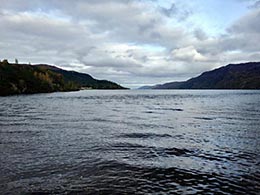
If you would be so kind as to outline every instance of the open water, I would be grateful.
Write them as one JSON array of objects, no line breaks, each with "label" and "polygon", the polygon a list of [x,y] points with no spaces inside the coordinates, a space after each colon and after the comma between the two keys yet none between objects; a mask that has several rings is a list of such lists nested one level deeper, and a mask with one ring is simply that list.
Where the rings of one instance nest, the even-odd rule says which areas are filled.
[{"label": "open water", "polygon": [[260,190],[260,91],[234,90],[142,90],[105,91],[87,90],[75,92],[0,97],[0,194],[240,194],[259,194]]}]

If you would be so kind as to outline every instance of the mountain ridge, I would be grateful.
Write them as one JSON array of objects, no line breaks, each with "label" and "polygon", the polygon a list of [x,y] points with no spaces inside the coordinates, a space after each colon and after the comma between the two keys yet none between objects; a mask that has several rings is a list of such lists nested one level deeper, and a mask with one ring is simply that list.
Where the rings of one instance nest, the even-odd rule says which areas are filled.
[{"label": "mountain ridge", "polygon": [[248,63],[233,64],[229,64],[213,70],[204,72],[198,76],[185,81],[177,82],[170,82],[162,84],[155,85],[150,87],[145,86],[146,89],[260,89],[260,62],[246,62]]},{"label": "mountain ridge", "polygon": [[76,91],[82,89],[127,89],[113,82],[105,80],[99,80],[95,79],[90,75],[85,73],[81,73],[74,71],[67,71],[52,65],[40,64],[35,65],[21,64],[10,63],[6,60],[0,62],[0,96],[23,94],[46,93],[55,92],[72,91]]},{"label": "mountain ridge", "polygon": [[35,66],[45,69],[53,71],[64,76],[64,80],[67,81],[71,81],[71,80],[79,84],[83,87],[95,89],[127,89],[123,87],[114,82],[106,80],[101,80],[95,79],[90,75],[85,73],[81,73],[76,71],[68,71],[57,67],[52,65],[40,64],[36,64]]}]

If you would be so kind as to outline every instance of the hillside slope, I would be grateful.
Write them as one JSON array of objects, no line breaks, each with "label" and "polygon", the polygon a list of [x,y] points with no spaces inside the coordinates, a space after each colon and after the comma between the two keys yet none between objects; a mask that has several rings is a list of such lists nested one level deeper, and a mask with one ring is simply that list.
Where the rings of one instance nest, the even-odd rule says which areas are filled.
[{"label": "hillside slope", "polygon": [[95,89],[125,89],[125,88],[113,82],[105,80],[99,80],[95,79],[91,76],[89,74],[81,73],[73,71],[68,71],[58,68],[54,66],[46,65],[35,65],[43,69],[50,70],[56,73],[63,75],[65,83],[66,82],[72,81],[83,87]]},{"label": "hillside slope", "polygon": [[200,76],[193,78],[183,82],[172,82],[154,86],[150,87],[150,89],[260,89],[260,62],[248,62],[250,63],[234,64],[230,64],[226,66],[210,71],[202,73]]},{"label": "hillside slope", "polygon": [[71,91],[80,90],[81,88],[104,89],[125,89],[118,84],[108,81],[102,81],[94,79],[90,75],[71,71],[66,71],[58,68],[54,66],[42,65],[37,66],[33,65],[19,64],[12,64],[5,61],[0,62],[0,96],[12,95],[17,94],[25,94],[44,93],[62,91]]}]

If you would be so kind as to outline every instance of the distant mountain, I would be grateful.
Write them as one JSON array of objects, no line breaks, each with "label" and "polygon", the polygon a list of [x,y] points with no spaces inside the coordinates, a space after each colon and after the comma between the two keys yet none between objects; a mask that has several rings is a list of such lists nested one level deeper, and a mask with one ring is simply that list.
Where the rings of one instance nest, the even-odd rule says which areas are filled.
[{"label": "distant mountain", "polygon": [[150,89],[260,89],[260,62],[251,62],[247,63],[235,64],[230,64],[226,66],[210,71],[202,73],[200,76],[181,82],[172,82],[159,85],[151,86]]},{"label": "distant mountain", "polygon": [[81,73],[73,71],[68,71],[58,68],[54,66],[46,65],[35,65],[38,67],[42,69],[50,70],[50,71],[63,75],[64,81],[67,82],[71,82],[71,81],[77,84],[82,87],[86,88],[97,89],[127,89],[113,82],[105,80],[99,80],[95,79],[91,76],[89,74]]},{"label": "distant mountain", "polygon": [[143,86],[137,89],[147,90],[145,89],[150,89],[155,86]]},{"label": "distant mountain", "polygon": [[25,94],[44,93],[62,91],[74,91],[79,90],[83,88],[96,89],[126,89],[115,83],[109,81],[103,80],[97,80],[90,76],[91,75],[76,72],[63,70],[54,66],[44,65],[36,65],[16,64],[12,64],[7,62],[9,61],[5,60],[2,62],[0,62],[0,96],[12,95],[17,94]]}]

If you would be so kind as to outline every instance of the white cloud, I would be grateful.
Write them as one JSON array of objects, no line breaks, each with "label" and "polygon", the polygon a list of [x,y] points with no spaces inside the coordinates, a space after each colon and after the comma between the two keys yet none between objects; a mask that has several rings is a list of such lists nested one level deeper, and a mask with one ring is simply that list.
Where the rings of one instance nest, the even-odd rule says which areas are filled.
[{"label": "white cloud", "polygon": [[194,47],[195,46],[190,46],[186,47],[178,49],[174,49],[172,52],[173,61],[175,58],[176,60],[192,62],[202,62],[207,60],[207,58],[198,52]]},{"label": "white cloud", "polygon": [[[0,10],[1,58],[18,59],[25,62],[55,64],[61,67],[85,72],[102,79],[110,79],[123,84],[129,85],[145,84],[175,80],[185,79],[212,68],[228,63],[259,60],[260,47],[258,43],[260,39],[260,9],[256,6],[252,9],[248,9],[248,13],[239,17],[229,27],[224,34],[212,35],[208,33],[198,23],[190,24],[195,18],[199,20],[198,15],[192,19],[196,9],[192,10],[192,6],[186,7],[178,1],[166,7],[157,1],[139,0],[130,1],[126,0],[78,0],[72,1],[66,0],[62,1],[56,0],[45,1],[41,0],[30,1],[20,0],[2,0]],[[251,1],[248,6],[253,4],[258,5],[256,1]]]}]

